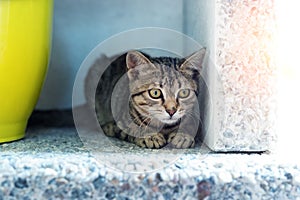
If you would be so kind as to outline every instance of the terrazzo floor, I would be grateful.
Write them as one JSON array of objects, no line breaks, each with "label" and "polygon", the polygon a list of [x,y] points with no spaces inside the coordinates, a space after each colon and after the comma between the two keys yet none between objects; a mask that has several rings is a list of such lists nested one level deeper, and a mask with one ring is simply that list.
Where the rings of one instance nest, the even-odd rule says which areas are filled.
[{"label": "terrazzo floor", "polygon": [[[131,199],[270,199],[300,199],[300,163],[296,161],[285,162],[272,153],[253,154],[231,153],[213,153],[204,147],[198,147],[186,151],[156,150],[145,150],[124,142],[103,139],[103,146],[91,149],[86,147],[79,138],[71,120],[64,124],[56,123],[44,123],[40,115],[44,113],[39,113],[32,117],[25,139],[15,142],[0,145],[0,200],[5,199],[116,199],[120,200]],[[67,113],[54,113],[59,116]],[[109,148],[115,145],[119,148]]]}]

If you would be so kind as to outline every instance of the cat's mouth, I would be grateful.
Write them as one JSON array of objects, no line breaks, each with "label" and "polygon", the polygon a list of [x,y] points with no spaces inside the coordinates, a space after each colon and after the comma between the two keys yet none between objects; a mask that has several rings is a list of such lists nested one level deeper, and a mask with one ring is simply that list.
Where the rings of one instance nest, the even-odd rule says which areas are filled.
[{"label": "cat's mouth", "polygon": [[153,118],[159,121],[164,124],[169,126],[174,125],[180,123],[181,119],[181,113],[176,113],[172,116],[169,116],[171,115],[164,113],[166,114],[160,114],[162,113],[156,114],[157,113],[153,114]]}]

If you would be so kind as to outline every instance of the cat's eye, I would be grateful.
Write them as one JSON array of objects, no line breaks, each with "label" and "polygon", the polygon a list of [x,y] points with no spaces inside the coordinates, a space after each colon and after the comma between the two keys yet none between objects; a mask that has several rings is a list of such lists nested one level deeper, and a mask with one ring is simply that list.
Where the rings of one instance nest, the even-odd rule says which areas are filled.
[{"label": "cat's eye", "polygon": [[181,89],[178,94],[178,97],[181,98],[187,98],[189,96],[190,92],[190,90],[188,89]]},{"label": "cat's eye", "polygon": [[151,89],[150,91],[149,89],[149,94],[151,98],[156,99],[160,98],[162,94],[162,93],[160,89]]}]

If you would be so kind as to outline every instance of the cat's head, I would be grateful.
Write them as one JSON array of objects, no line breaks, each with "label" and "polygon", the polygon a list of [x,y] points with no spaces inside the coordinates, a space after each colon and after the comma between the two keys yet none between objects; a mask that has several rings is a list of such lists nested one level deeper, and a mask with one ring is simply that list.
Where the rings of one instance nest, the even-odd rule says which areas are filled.
[{"label": "cat's head", "polygon": [[137,112],[147,118],[156,119],[161,122],[168,125],[176,124],[184,116],[190,113],[193,108],[194,104],[197,100],[198,84],[203,61],[205,54],[205,50],[204,48],[183,59],[166,57],[154,58],[148,57],[137,51],[131,51],[127,53],[126,60],[128,71],[129,82],[131,98],[131,102]]}]

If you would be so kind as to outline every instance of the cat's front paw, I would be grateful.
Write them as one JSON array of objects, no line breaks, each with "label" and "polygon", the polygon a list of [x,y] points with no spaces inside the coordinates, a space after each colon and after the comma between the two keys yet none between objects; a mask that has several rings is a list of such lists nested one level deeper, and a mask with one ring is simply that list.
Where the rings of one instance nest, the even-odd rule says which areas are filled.
[{"label": "cat's front paw", "polygon": [[158,149],[166,145],[166,140],[162,134],[161,133],[157,133],[152,135],[151,135],[143,137],[144,138],[135,138],[135,142],[138,146],[148,148],[154,149]]},{"label": "cat's front paw", "polygon": [[171,147],[179,149],[189,148],[194,147],[195,143],[194,137],[190,136],[189,134],[179,133],[171,133],[168,138],[168,142],[171,146]]}]

